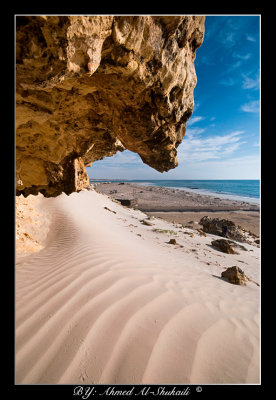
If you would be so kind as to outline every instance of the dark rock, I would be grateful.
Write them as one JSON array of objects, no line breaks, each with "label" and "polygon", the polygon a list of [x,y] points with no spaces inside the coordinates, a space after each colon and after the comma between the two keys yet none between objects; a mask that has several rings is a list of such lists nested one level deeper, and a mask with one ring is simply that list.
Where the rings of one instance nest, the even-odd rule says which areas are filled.
[{"label": "dark rock", "polygon": [[107,207],[104,207],[104,209],[105,209],[115,214],[116,214],[116,212],[112,210]]},{"label": "dark rock", "polygon": [[229,220],[225,219],[215,218],[211,218],[207,216],[204,216],[199,222],[199,224],[203,226],[203,230],[204,232],[224,237],[232,239],[238,241],[243,242],[247,241],[245,236],[239,227],[236,226],[235,223]]},{"label": "dark rock", "polygon": [[230,283],[240,285],[246,285],[246,282],[250,280],[241,269],[237,266],[233,266],[226,269],[226,270],[221,273],[221,277],[226,278]]},{"label": "dark rock", "polygon": [[136,199],[115,199],[118,201],[123,205],[125,206],[132,207],[137,207],[138,205],[138,199],[134,198]]},{"label": "dark rock", "polygon": [[171,240],[167,243],[170,244],[177,245],[176,239],[169,239]]},{"label": "dark rock", "polygon": [[220,250],[225,253],[230,254],[239,254],[234,251],[232,242],[224,239],[219,239],[211,242],[212,245]]}]

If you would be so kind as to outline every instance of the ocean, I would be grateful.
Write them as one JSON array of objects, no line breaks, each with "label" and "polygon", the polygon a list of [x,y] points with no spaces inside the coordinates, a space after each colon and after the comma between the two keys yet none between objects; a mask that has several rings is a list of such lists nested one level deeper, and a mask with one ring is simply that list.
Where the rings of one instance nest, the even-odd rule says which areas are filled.
[{"label": "ocean", "polygon": [[243,201],[259,204],[260,202],[260,180],[124,180],[102,179],[96,180],[91,179],[90,181],[101,182],[109,181],[124,182],[131,182],[143,185],[152,186],[159,186],[179,189],[186,190],[197,193],[216,196],[217,197]]}]

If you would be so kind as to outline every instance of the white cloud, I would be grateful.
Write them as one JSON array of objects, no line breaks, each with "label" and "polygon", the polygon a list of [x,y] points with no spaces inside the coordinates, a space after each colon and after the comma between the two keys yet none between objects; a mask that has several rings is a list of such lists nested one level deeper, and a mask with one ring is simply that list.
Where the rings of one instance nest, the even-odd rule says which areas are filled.
[{"label": "white cloud", "polygon": [[[239,60],[233,63],[228,64],[228,68],[226,68],[222,71],[221,76],[226,76],[224,75],[230,74],[234,72],[241,66],[243,62],[242,60]],[[233,77],[229,77],[228,81],[226,78],[225,82],[227,83],[221,82],[219,82],[227,85],[231,85],[236,83],[236,78],[234,81]]]},{"label": "white cloud", "polygon": [[235,58],[237,58],[243,60],[247,60],[252,57],[251,53],[243,54],[234,53],[231,55]]},{"label": "white cloud", "polygon": [[226,33],[222,40],[224,43],[232,46],[235,43],[235,39],[236,35],[232,32],[226,32]]},{"label": "white cloud", "polygon": [[246,35],[246,39],[251,42],[256,42],[256,40],[253,36],[249,35]]},{"label": "white cloud", "polygon": [[236,79],[235,79],[231,77],[226,78],[228,79],[223,79],[220,81],[218,82],[221,84],[227,86],[232,86],[236,84],[237,83]]},{"label": "white cloud", "polygon": [[242,74],[243,79],[242,88],[245,89],[259,89],[260,81],[258,76],[254,79],[253,79],[249,77],[244,74]]},{"label": "white cloud", "polygon": [[260,111],[260,104],[259,100],[253,100],[255,101],[251,101],[241,106],[241,110],[245,112],[252,113],[259,113]]},{"label": "white cloud", "polygon": [[186,133],[186,137],[188,134],[189,138],[190,138],[194,136],[195,135],[199,135],[206,131],[206,129],[204,128],[195,127],[191,128],[187,127]]},{"label": "white cloud", "polygon": [[254,156],[248,155],[249,156],[236,157],[228,159],[208,160],[199,162],[184,162],[179,166],[183,168],[183,171],[188,170],[189,172],[190,179],[259,179],[260,175],[260,158],[258,155]]},{"label": "white cloud", "polygon": [[238,68],[242,65],[242,61],[237,61],[237,62],[233,64],[228,68],[227,72],[231,72],[237,69]]},{"label": "white cloud", "polygon": [[187,123],[188,126],[190,126],[204,119],[204,117],[200,116],[192,116]]},{"label": "white cloud", "polygon": [[241,144],[246,143],[242,139],[242,135],[245,131],[237,131],[221,136],[213,136],[205,138],[195,137],[193,135],[186,138],[184,137],[182,144],[179,146],[178,157],[179,160],[202,161],[206,160],[223,159],[228,156],[232,155],[234,152],[238,150]]},{"label": "white cloud", "polygon": [[194,106],[193,111],[194,112],[199,108],[200,104],[199,102],[195,102]]}]

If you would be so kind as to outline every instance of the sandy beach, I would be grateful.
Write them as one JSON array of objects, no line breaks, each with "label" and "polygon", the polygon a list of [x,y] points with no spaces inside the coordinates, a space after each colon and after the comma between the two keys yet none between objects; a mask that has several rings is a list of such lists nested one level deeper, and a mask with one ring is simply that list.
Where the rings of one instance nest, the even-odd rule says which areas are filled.
[{"label": "sandy beach", "polygon": [[170,222],[175,222],[183,224],[193,228],[199,228],[198,223],[203,216],[208,215],[213,218],[228,219],[259,237],[260,231],[260,207],[256,204],[224,198],[220,198],[216,196],[204,195],[189,191],[178,189],[153,186],[141,185],[134,183],[127,183],[115,182],[101,183],[94,183],[95,189],[101,193],[106,194],[115,199],[137,199],[137,208],[149,215],[162,218]]},{"label": "sandy beach", "polygon": [[[68,196],[64,194],[54,198],[45,198],[41,195],[17,198],[17,208],[24,216],[17,212],[16,301],[16,384],[223,384],[260,383],[259,362],[260,288],[256,283],[260,284],[260,248],[254,241],[254,237],[234,254],[222,253],[210,243],[219,237],[211,234],[202,235],[195,228],[199,228],[195,214],[199,211],[191,211],[194,200],[187,196],[186,210],[179,211],[179,204],[162,203],[168,205],[173,216],[157,207],[151,210],[152,216],[140,210],[123,206],[113,199],[119,196],[118,190],[106,184]],[[244,204],[242,209],[233,202],[227,207],[220,202],[220,207],[214,207],[219,213],[234,213],[256,227],[258,210]],[[244,286],[232,284],[220,276],[222,272],[234,265],[240,267],[251,280]],[[184,213],[191,222],[190,227],[183,226]],[[204,214],[211,204],[201,204]],[[148,208],[145,198],[138,207]],[[162,213],[166,213],[167,219],[156,218]],[[119,185],[122,190],[129,189],[127,185]],[[153,201],[155,192],[149,191]],[[107,194],[100,193],[104,186]],[[131,196],[120,192],[120,196]],[[168,243],[175,238],[175,244]],[[118,193],[109,194],[113,189]],[[174,217],[175,223],[168,221]]]}]

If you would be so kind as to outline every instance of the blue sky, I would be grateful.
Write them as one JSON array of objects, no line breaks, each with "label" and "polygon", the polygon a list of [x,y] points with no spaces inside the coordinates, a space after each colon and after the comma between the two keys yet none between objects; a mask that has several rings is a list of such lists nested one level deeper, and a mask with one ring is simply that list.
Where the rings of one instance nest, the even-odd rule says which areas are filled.
[{"label": "blue sky", "polygon": [[207,15],[205,23],[205,35],[203,43],[196,53],[195,65],[197,76],[197,84],[194,91],[195,106],[193,114],[188,122],[185,136],[178,148],[178,167],[168,172],[161,173],[144,164],[138,155],[129,151],[119,152],[115,155],[94,163],[86,170],[91,178],[130,179],[260,179],[260,16],[211,16]]}]

